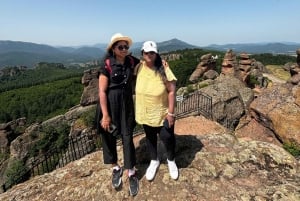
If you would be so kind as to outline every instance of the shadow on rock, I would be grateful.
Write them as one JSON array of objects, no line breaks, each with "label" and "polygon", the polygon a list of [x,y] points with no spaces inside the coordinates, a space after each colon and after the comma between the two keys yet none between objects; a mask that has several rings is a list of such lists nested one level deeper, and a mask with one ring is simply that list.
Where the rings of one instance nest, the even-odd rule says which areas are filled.
[{"label": "shadow on rock", "polygon": [[[197,152],[201,151],[203,145],[199,139],[196,136],[192,135],[175,135],[176,139],[175,159],[177,164],[178,168],[185,168],[189,166],[192,162],[194,159]],[[147,149],[146,143],[146,139],[145,137],[140,140],[139,145],[136,149],[137,165],[137,167],[139,171],[139,175],[144,175],[148,166],[150,162],[150,155]],[[165,147],[160,139],[158,137],[158,156],[161,162],[162,163],[166,163],[167,159],[167,156]]]}]

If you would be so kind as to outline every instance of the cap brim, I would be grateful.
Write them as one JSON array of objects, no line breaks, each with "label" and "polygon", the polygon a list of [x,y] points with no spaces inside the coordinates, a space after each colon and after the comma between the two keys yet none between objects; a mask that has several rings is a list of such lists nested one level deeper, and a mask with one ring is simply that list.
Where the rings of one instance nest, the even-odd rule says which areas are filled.
[{"label": "cap brim", "polygon": [[157,53],[157,49],[155,48],[150,47],[148,48],[143,49],[144,52],[153,52]]}]

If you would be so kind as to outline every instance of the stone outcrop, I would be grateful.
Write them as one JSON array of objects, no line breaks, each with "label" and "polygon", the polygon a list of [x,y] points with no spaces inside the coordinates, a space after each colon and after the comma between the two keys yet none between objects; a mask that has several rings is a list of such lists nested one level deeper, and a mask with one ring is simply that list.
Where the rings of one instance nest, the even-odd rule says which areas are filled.
[{"label": "stone outcrop", "polygon": [[243,82],[247,82],[248,81],[251,69],[252,60],[250,58],[247,53],[241,53],[240,55],[239,66],[239,70],[240,76],[239,74],[240,80],[242,80]]},{"label": "stone outcrop", "polygon": [[[0,124],[0,153],[4,155],[8,153],[9,153],[9,147],[12,141],[22,134],[23,133],[17,132],[16,133],[16,128],[20,129],[18,130],[24,129],[24,127],[26,120],[25,118],[21,118],[7,123]],[[4,156],[3,158],[5,158]]]},{"label": "stone outcrop", "polygon": [[235,76],[238,69],[238,65],[236,55],[234,51],[230,49],[225,53],[224,58],[222,63],[221,74],[226,75],[228,75]]},{"label": "stone outcrop", "polygon": [[99,100],[98,97],[98,80],[99,70],[97,69],[91,69],[85,71],[82,78],[82,83],[84,86],[84,90],[81,97],[80,104],[80,105],[85,106],[89,105],[94,104]]},{"label": "stone outcrop", "polygon": [[250,105],[251,116],[255,118],[258,122],[267,128],[273,131],[280,141],[284,143],[295,143],[300,147],[300,126],[299,122],[300,116],[300,108],[299,104],[300,94],[300,85],[292,85],[287,83],[285,84],[281,84],[275,85],[271,88],[265,89],[261,95],[255,99]]},{"label": "stone outcrop", "polygon": [[[266,79],[264,78],[263,73],[267,71],[263,64],[259,62],[254,59],[250,59],[249,55],[245,52],[240,53],[239,57],[239,61],[236,56],[236,55],[233,50],[228,50],[225,54],[222,64],[222,74],[231,76],[235,77],[239,79],[243,82],[249,87],[252,88],[256,87],[263,88],[267,87],[268,83]],[[255,81],[255,83],[251,83]]]},{"label": "stone outcrop", "polygon": [[293,65],[290,66],[289,71],[290,71],[291,77],[288,81],[290,83],[297,85],[299,82],[300,84],[300,48],[296,50],[297,58],[297,64]]},{"label": "stone outcrop", "polygon": [[[239,58],[240,58],[239,63],[239,67],[238,65],[239,70],[236,75],[236,77],[245,83],[246,83],[246,85],[252,88],[256,87],[263,88],[267,87],[268,84],[266,80],[263,75],[264,72],[267,72],[266,68],[264,66],[261,62],[259,62],[254,59],[250,59],[249,55],[247,53],[243,52],[244,53],[240,53]],[[255,79],[257,83],[253,84],[251,79]]]},{"label": "stone outcrop", "polygon": [[161,55],[162,59],[166,60],[167,61],[179,60],[180,59],[184,56],[180,54],[174,54],[176,53],[172,54],[167,54]]},{"label": "stone outcrop", "polygon": [[249,88],[247,88],[243,82],[236,78],[231,76],[220,75],[217,79],[214,80],[214,83],[212,83],[208,86],[200,89],[199,90],[212,97],[212,108],[213,120],[221,123],[221,124],[234,129],[238,123],[240,118],[244,115],[248,113],[248,108],[250,104],[254,98],[253,91]]},{"label": "stone outcrop", "polygon": [[[235,77],[239,79],[251,87],[250,81],[250,76],[254,77],[259,84],[257,85],[260,87],[266,87],[267,83],[263,76],[263,72],[268,72],[262,63],[254,59],[250,59],[249,55],[245,52],[240,53],[238,61],[236,53],[232,49],[228,49],[225,54],[222,62],[221,73],[223,75]],[[216,59],[218,59],[218,56],[213,56],[209,53],[201,56],[200,61],[196,68],[190,76],[189,80],[194,83],[200,80],[198,78],[207,79],[215,79],[220,75],[216,71],[217,67],[216,66]]]},{"label": "stone outcrop", "polygon": [[[211,79],[216,78],[217,75],[218,77],[218,73],[216,71],[216,58],[214,57],[209,53],[202,56],[201,55],[200,62],[196,68],[191,75],[189,79],[192,82],[197,82],[199,78],[203,77],[204,79],[206,78]],[[206,73],[208,71],[212,71],[208,73]],[[207,74],[204,76],[203,76],[205,73]]]},{"label": "stone outcrop", "polygon": [[[230,134],[214,135],[207,134],[203,136],[185,135],[177,136],[176,160],[180,173],[179,179],[175,181],[170,178],[162,145],[159,141],[159,154],[162,162],[156,176],[152,182],[147,181],[144,176],[149,162],[149,157],[146,153],[146,143],[145,138],[141,138],[136,148],[137,156],[137,173],[140,183],[139,193],[133,199],[128,192],[128,180],[123,173],[123,187],[118,191],[111,188],[111,170],[109,166],[103,165],[102,151],[95,152],[50,173],[35,177],[28,181],[17,185],[0,196],[0,201],[10,201],[14,200],[23,201],[51,201],[55,201],[120,200],[163,200],[167,201],[182,200],[203,200],[207,201],[226,200],[284,200],[295,201],[300,199],[300,185],[299,162],[282,148],[272,144],[256,141],[239,141]],[[122,150],[118,148],[120,164],[122,164]]]}]

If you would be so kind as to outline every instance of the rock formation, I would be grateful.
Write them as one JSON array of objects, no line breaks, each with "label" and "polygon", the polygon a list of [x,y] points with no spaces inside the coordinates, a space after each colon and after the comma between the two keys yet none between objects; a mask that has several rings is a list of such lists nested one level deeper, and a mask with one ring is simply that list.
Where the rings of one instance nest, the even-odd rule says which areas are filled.
[{"label": "rock formation", "polygon": [[166,60],[167,61],[179,60],[180,59],[183,57],[181,54],[177,54],[173,53],[175,54],[167,54],[161,55],[162,59]]},{"label": "rock formation", "polygon": [[299,83],[300,83],[300,48],[296,50],[297,58],[297,64],[295,65],[290,66],[290,70],[291,78],[287,81],[289,82],[296,85]]},{"label": "rock formation", "polygon": [[80,104],[80,105],[85,106],[93,104],[97,104],[95,103],[99,100],[98,97],[98,80],[99,70],[97,69],[91,69],[84,71],[84,73],[82,79],[82,83],[84,86],[84,90],[81,97]]},{"label": "rock formation", "polygon": [[203,77],[203,76],[206,72],[210,71],[210,73],[206,74],[205,78],[211,79],[215,79],[214,78],[219,75],[218,74],[216,71],[216,60],[210,53],[202,56],[201,55],[200,62],[196,68],[191,75],[189,79],[192,82],[197,82],[199,78]]},{"label": "rock formation", "polygon": [[238,79],[232,76],[220,75],[216,80],[215,78],[214,83],[212,83],[208,86],[198,90],[212,97],[212,119],[220,123],[228,128],[234,129],[238,123],[240,118],[244,115],[248,113],[248,109],[250,104],[254,98],[253,92],[250,88],[246,87],[244,83]]},{"label": "rock formation", "polygon": [[236,56],[237,55],[233,52],[234,51],[230,49],[225,53],[224,58],[222,63],[221,74],[235,76],[238,69],[237,61]]},{"label": "rock formation", "polygon": [[284,84],[276,85],[271,88],[265,89],[250,105],[251,116],[255,118],[259,123],[273,132],[281,142],[286,143],[295,143],[300,147],[300,126],[299,122],[300,116],[300,86],[298,85],[295,86],[288,83]]},{"label": "rock formation", "polygon": [[239,66],[239,70],[240,76],[239,74],[240,78],[239,79],[244,82],[247,82],[249,79],[251,68],[252,61],[248,55],[247,53],[241,53],[240,55]]}]

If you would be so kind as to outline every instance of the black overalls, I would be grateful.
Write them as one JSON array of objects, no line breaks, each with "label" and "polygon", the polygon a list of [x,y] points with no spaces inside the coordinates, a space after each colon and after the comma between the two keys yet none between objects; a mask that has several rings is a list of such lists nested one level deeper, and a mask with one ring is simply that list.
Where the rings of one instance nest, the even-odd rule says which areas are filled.
[{"label": "black overalls", "polygon": [[134,66],[138,63],[138,59],[134,60],[134,64],[128,55],[125,59],[124,65],[116,63],[115,57],[110,57],[111,73],[107,68],[103,67],[100,69],[100,73],[108,77],[109,79],[109,83],[107,93],[107,99],[108,111],[111,117],[112,123],[117,126],[117,133],[111,134],[100,129],[102,140],[104,163],[109,164],[117,163],[118,158],[117,154],[117,150],[116,146],[117,136],[121,136],[123,145],[124,165],[124,169],[130,169],[134,167],[136,163],[135,148],[133,142],[133,130],[135,126],[135,122],[132,83]]}]

